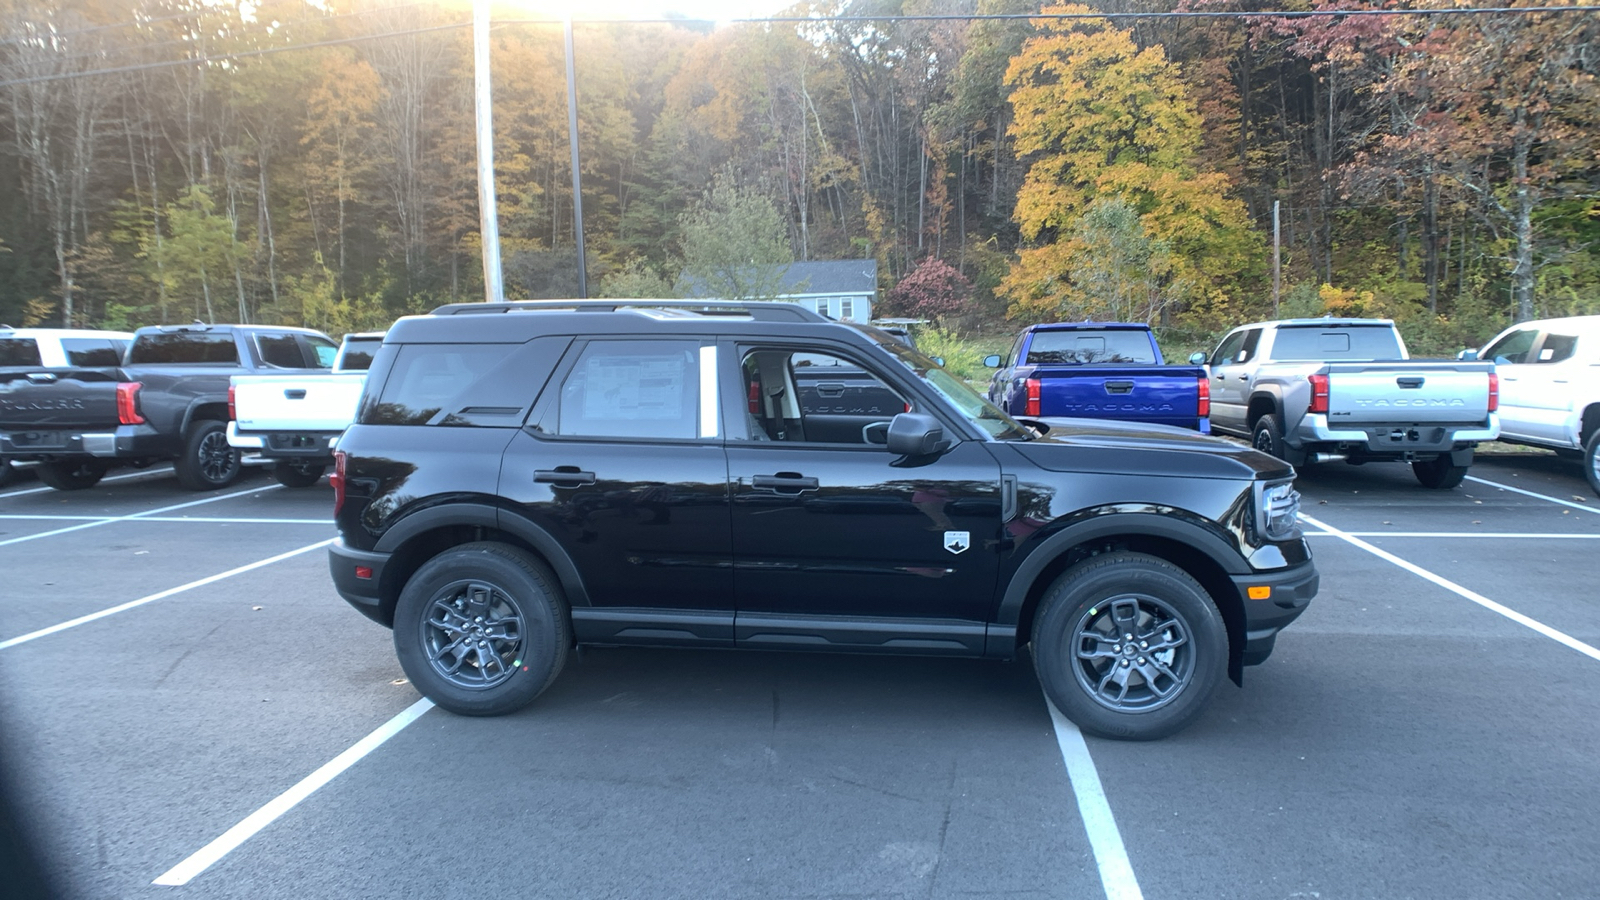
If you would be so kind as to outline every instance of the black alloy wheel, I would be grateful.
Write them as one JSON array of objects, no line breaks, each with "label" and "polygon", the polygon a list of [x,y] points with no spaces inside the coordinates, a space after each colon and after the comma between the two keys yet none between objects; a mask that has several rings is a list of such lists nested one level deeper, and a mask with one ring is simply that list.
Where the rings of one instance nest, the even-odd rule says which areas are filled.
[{"label": "black alloy wheel", "polygon": [[189,490],[201,491],[225,487],[237,480],[242,471],[240,452],[228,444],[225,424],[216,420],[197,420],[191,427],[186,441],[184,454],[174,462],[174,469],[181,486]]},{"label": "black alloy wheel", "polygon": [[1228,639],[1219,611],[1205,590],[1183,569],[1163,559],[1140,553],[1114,552],[1090,558],[1070,568],[1049,587],[1034,617],[1032,651],[1037,673],[1050,701],[1083,731],[1102,737],[1131,740],[1153,740],[1178,732],[1200,715],[1224,676],[1228,660]]},{"label": "black alloy wheel", "polygon": [[1600,428],[1597,428],[1594,433],[1590,434],[1585,444],[1583,459],[1584,473],[1591,488],[1600,498]]},{"label": "black alloy wheel", "polygon": [[46,462],[38,466],[35,471],[40,481],[55,490],[70,491],[86,489],[99,483],[108,471],[108,465],[103,461],[91,458],[75,458],[65,460]]},{"label": "black alloy wheel", "polygon": [[462,715],[488,716],[506,714],[524,706],[545,690],[564,666],[572,643],[570,619],[555,576],[542,561],[523,550],[505,544],[480,542],[449,549],[425,563],[406,583],[395,609],[394,634],[397,656],[409,679],[424,696],[443,708]]},{"label": "black alloy wheel", "polygon": [[1284,437],[1282,428],[1275,415],[1268,414],[1261,417],[1257,421],[1252,432],[1252,448],[1280,459],[1284,459]]},{"label": "black alloy wheel", "polygon": [[327,466],[323,464],[292,461],[281,461],[273,466],[272,473],[275,480],[285,487],[294,488],[306,488],[316,485],[326,471]]}]

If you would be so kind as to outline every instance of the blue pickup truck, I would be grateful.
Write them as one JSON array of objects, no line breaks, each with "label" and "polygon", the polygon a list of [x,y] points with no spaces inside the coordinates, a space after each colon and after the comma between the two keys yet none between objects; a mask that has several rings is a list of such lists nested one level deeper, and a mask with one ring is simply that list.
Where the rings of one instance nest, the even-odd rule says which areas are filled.
[{"label": "blue pickup truck", "polygon": [[1030,325],[1018,336],[1007,358],[989,356],[984,365],[996,369],[987,396],[1011,415],[1035,418],[1074,417],[1173,425],[1209,434],[1209,384],[1206,370],[1199,366],[1166,366],[1151,329],[1144,324],[1083,322]]}]

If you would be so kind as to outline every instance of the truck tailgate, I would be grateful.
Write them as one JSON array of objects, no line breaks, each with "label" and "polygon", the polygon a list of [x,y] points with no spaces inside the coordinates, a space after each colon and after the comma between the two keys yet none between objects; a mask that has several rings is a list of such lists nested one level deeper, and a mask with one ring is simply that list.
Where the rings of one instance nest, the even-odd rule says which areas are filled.
[{"label": "truck tailgate", "polygon": [[13,434],[15,442],[43,448],[65,445],[65,436],[87,430],[112,430],[118,426],[117,385],[121,379],[116,369],[59,368],[52,369],[16,367],[0,370],[0,430]]},{"label": "truck tailgate", "polygon": [[1182,366],[1040,366],[1032,376],[1040,379],[1040,415],[1048,417],[1081,417],[1178,425],[1193,428],[1198,415],[1199,385],[1205,378],[1203,369]]},{"label": "truck tailgate", "polygon": [[1484,363],[1410,362],[1364,364],[1360,363],[1332,364],[1326,367],[1329,380],[1328,417],[1330,425],[1356,424],[1465,423],[1484,421],[1488,415],[1490,365]]},{"label": "truck tailgate", "polygon": [[324,375],[240,376],[233,379],[234,403],[238,428],[242,431],[265,432],[339,432],[349,426],[354,419],[364,382],[365,372],[353,372],[348,374]]}]

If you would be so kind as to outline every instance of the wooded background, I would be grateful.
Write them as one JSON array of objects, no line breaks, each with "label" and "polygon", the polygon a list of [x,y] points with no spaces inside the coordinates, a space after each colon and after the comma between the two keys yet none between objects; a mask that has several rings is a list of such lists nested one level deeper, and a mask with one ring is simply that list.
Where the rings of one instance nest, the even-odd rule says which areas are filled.
[{"label": "wooded background", "polygon": [[[583,23],[574,25],[585,233],[593,295],[665,294],[703,257],[759,258],[755,250],[695,235],[748,231],[766,261],[876,257],[889,310],[932,314],[959,328],[998,327],[1013,320],[1108,318],[1152,322],[1195,346],[1232,324],[1273,315],[1270,247],[1273,202],[1282,204],[1283,314],[1377,314],[1399,319],[1413,348],[1438,352],[1478,343],[1514,318],[1600,312],[1598,13],[1588,12],[1262,18],[962,18],[1040,13],[1025,0],[860,0],[793,6],[803,24]],[[306,324],[333,332],[384,327],[396,316],[482,295],[474,156],[470,12],[464,7],[266,0],[251,5],[105,0],[0,1],[0,322],[115,327],[193,320]],[[577,291],[561,26],[507,7],[493,30],[496,165],[508,296],[561,298]],[[1114,1],[1088,7],[1044,6],[1045,13],[1356,11],[1376,4]],[[750,228],[709,228],[717,219],[744,215]]]}]

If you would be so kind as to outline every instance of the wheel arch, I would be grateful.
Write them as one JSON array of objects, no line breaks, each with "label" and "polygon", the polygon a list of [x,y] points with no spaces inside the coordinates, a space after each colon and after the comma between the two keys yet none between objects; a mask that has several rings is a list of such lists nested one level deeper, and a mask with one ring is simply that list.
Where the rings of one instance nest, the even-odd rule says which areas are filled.
[{"label": "wheel arch", "polygon": [[379,585],[379,620],[392,627],[395,607],[402,590],[413,574],[432,558],[456,546],[481,541],[504,543],[529,553],[549,567],[556,575],[569,606],[590,606],[590,600],[576,566],[557,540],[536,524],[520,516],[505,512],[490,504],[473,502],[448,504],[416,511],[402,519],[385,532],[374,547],[376,551],[389,554]]},{"label": "wheel arch", "polygon": [[1579,448],[1585,447],[1590,436],[1600,429],[1600,402],[1588,404],[1583,410],[1580,419]]},{"label": "wheel arch", "polygon": [[1229,642],[1228,675],[1237,684],[1242,682],[1245,621],[1243,603],[1230,576],[1251,573],[1249,565],[1224,539],[1182,519],[1150,513],[1111,513],[1062,529],[1044,540],[1016,570],[1001,602],[997,618],[1000,624],[1015,627],[1015,649],[1030,641],[1034,616],[1046,590],[1067,569],[1081,561],[1106,552],[1123,551],[1142,553],[1171,562],[1195,579],[1208,594],[1223,619]]},{"label": "wheel arch", "polygon": [[180,435],[187,436],[189,430],[194,422],[202,420],[216,420],[226,424],[229,420],[226,397],[201,397],[193,400],[185,411],[179,431]]},{"label": "wheel arch", "polygon": [[1284,421],[1283,408],[1283,401],[1280,395],[1268,388],[1258,388],[1251,396],[1248,402],[1246,416],[1246,431],[1253,431],[1257,422],[1262,416],[1271,414],[1277,416],[1281,427],[1288,427]]}]

